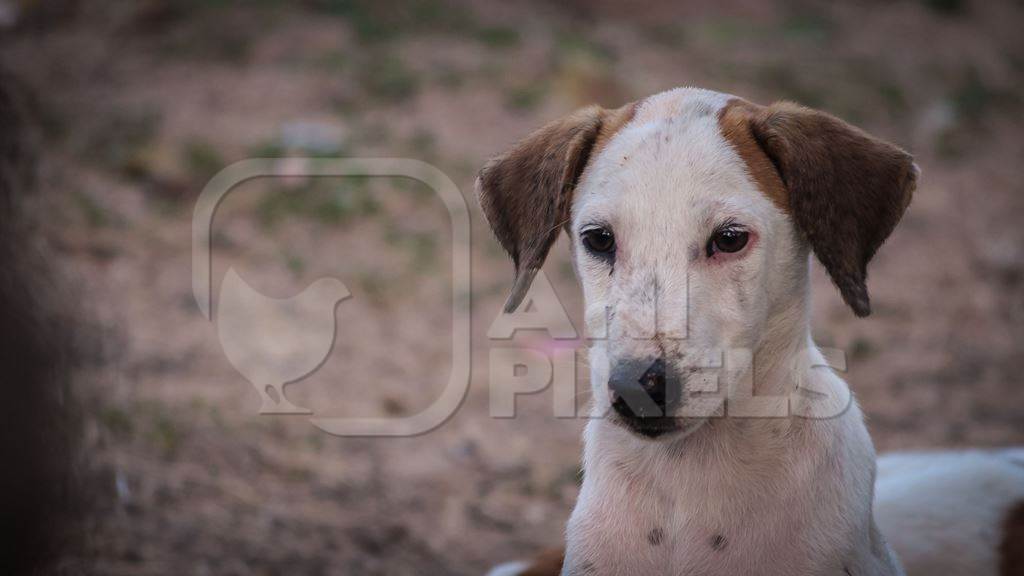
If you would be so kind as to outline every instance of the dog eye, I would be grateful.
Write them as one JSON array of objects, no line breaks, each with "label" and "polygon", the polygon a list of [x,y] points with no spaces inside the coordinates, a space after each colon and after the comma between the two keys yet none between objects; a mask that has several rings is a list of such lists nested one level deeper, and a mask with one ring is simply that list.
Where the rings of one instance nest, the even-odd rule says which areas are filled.
[{"label": "dog eye", "polygon": [[729,253],[734,253],[743,249],[747,244],[749,237],[749,233],[743,230],[732,228],[726,228],[715,233],[709,241],[707,249],[707,253],[710,258],[715,252]]},{"label": "dog eye", "polygon": [[603,228],[593,228],[582,231],[581,238],[584,245],[590,252],[604,255],[612,253],[615,249],[615,241],[614,236],[611,231]]}]

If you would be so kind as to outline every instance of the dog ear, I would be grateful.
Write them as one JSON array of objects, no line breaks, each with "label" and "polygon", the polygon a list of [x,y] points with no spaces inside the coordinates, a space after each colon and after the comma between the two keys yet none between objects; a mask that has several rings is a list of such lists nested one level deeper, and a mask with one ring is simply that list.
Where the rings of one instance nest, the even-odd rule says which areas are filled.
[{"label": "dog ear", "polygon": [[512,149],[488,162],[481,171],[476,182],[476,190],[481,207],[496,237],[514,261],[515,280],[504,310],[509,313],[518,307],[543,263],[560,230],[568,222],[574,188],[589,159],[601,128],[604,110],[596,105],[579,110],[562,119],[549,123],[515,145]]},{"label": "dog ear", "polygon": [[845,302],[861,317],[870,315],[870,302],[865,282],[867,264],[892,231],[910,202],[919,172],[911,155],[896,146],[875,138],[831,115],[783,101],[763,109],[751,119],[752,134],[777,169],[786,188],[786,203],[793,218],[840,291]]}]

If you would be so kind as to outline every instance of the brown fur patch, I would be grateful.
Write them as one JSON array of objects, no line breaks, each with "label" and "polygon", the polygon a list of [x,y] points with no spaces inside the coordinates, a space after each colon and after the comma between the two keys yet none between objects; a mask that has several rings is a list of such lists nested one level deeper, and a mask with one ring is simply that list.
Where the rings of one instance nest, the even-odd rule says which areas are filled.
[{"label": "brown fur patch", "polygon": [[564,548],[552,548],[544,551],[537,555],[527,569],[523,572],[521,576],[560,576],[564,560]]},{"label": "brown fur patch", "polygon": [[1000,576],[1024,576],[1024,500],[1016,504],[1006,516],[1003,526],[1003,539],[1000,546]]},{"label": "brown fur patch", "polygon": [[608,110],[604,111],[601,128],[595,141],[592,157],[596,158],[598,154],[602,151],[616,134],[635,117],[636,110],[638,104],[633,102],[614,110]]},{"label": "brown fur patch", "polygon": [[763,107],[751,103],[739,98],[733,98],[720,110],[718,120],[721,132],[725,138],[733,147],[746,164],[751,177],[760,190],[778,207],[785,212],[789,211],[788,196],[785,186],[775,167],[753,135],[751,127],[752,120],[763,111]]},{"label": "brown fur patch", "polygon": [[481,207],[495,235],[514,262],[516,278],[504,311],[509,312],[518,307],[543,263],[562,226],[568,221],[573,191],[582,172],[589,160],[605,116],[605,110],[597,106],[591,106],[548,124],[514,146],[511,150],[487,163],[478,176],[476,188]]},{"label": "brown fur patch", "polygon": [[504,309],[509,313],[518,306],[544,261],[562,226],[567,224],[574,189],[587,163],[635,116],[636,104],[632,103],[614,110],[606,110],[597,106],[587,107],[539,129],[504,154],[492,160],[481,170],[477,183],[477,192],[481,206],[498,240],[513,259],[516,271],[513,289]]},{"label": "brown fur patch", "polygon": [[896,146],[875,138],[831,115],[785,102],[763,108],[750,119],[751,134],[774,165],[785,186],[789,212],[839,289],[844,300],[859,317],[870,314],[870,304],[866,284],[867,264],[892,231],[909,204],[916,185],[918,171],[911,155]]}]

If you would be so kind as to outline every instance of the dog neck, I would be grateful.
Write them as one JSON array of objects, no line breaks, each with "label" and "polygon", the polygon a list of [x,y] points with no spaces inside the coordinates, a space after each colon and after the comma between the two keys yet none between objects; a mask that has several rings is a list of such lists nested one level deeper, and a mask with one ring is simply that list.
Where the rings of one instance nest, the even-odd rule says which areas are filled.
[{"label": "dog neck", "polygon": [[[569,525],[565,574],[597,574],[662,573],[667,565],[685,574],[844,574],[900,574],[897,564],[876,530],[872,514],[875,455],[863,418],[844,381],[829,369],[810,336],[806,294],[797,291],[793,298],[773,311],[753,355],[755,396],[781,397],[791,412],[767,417],[711,417],[691,433],[652,440],[643,438],[610,421],[595,418],[588,423],[584,438],[584,485]],[[812,404],[805,396],[819,399]]]}]

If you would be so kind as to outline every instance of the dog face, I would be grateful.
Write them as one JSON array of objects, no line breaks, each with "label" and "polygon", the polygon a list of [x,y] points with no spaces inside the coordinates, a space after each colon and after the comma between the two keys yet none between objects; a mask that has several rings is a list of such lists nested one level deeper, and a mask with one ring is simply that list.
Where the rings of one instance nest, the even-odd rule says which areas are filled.
[{"label": "dog face", "polygon": [[725,350],[754,350],[773,306],[788,303],[787,295],[800,293],[807,256],[786,213],[758,188],[739,152],[723,133],[718,114],[729,104],[726,95],[695,91],[666,92],[646,101],[634,112],[634,118],[592,160],[574,192],[570,227],[576,270],[585,294],[587,331],[594,338],[590,353],[596,399],[615,408],[610,418],[650,436],[699,424],[703,417],[721,413],[723,393],[736,371],[722,370]]},{"label": "dog face", "polygon": [[506,311],[517,307],[561,227],[570,235],[577,274],[584,290],[588,335],[594,339],[591,354],[592,381],[598,409],[613,407],[612,420],[648,437],[697,427],[707,416],[721,413],[722,394],[737,376],[722,359],[728,351],[754,351],[761,347],[771,321],[804,305],[808,250],[814,250],[857,315],[870,313],[865,283],[867,263],[909,204],[917,173],[909,155],[830,116],[790,104],[761,107],[727,95],[697,89],[677,89],[613,111],[591,107],[546,126],[485,167],[476,184],[482,207],[498,238],[516,263],[516,280]]}]

